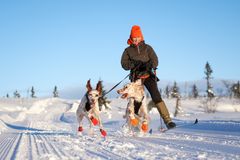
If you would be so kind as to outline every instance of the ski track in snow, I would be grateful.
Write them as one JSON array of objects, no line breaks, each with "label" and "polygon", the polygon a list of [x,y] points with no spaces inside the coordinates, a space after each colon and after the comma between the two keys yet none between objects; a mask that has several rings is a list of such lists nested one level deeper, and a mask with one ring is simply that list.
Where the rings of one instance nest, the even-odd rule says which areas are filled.
[{"label": "ski track in snow", "polygon": [[[184,159],[224,159],[228,160],[236,159],[240,159],[240,124],[238,121],[229,123],[221,120],[221,124],[229,126],[238,127],[231,131],[225,130],[219,131],[220,129],[216,127],[216,121],[205,121],[193,127],[181,127],[162,133],[153,128],[153,134],[137,135],[139,134],[131,134],[123,130],[122,126],[124,121],[123,119],[109,120],[104,120],[104,126],[109,135],[105,138],[101,137],[98,127],[94,127],[92,134],[86,126],[82,134],[77,133],[77,124],[75,118],[75,113],[69,111],[74,110],[69,105],[58,101],[44,100],[39,103],[34,103],[35,107],[41,104],[45,108],[41,108],[41,113],[34,113],[34,109],[30,108],[31,112],[23,121],[9,122],[2,121],[5,126],[7,126],[7,130],[0,133],[0,160],[13,159],[21,160],[26,159],[32,160],[37,159],[44,160],[49,159],[53,160],[58,159],[132,159]],[[158,120],[152,121],[155,128],[158,128]],[[59,109],[53,108],[53,106],[61,106]]]}]

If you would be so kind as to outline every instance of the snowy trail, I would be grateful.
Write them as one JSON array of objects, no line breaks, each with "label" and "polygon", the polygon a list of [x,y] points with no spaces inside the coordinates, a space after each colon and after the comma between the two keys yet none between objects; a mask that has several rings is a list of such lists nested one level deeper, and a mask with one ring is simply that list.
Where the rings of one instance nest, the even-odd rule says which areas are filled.
[{"label": "snowy trail", "polygon": [[22,136],[22,134],[2,134],[0,137],[0,155],[1,159],[12,159],[14,158],[20,143]]},{"label": "snowy trail", "polygon": [[206,159],[221,159],[225,157],[224,159],[236,159],[240,158],[239,149],[240,151],[240,136],[233,135],[231,136],[220,133],[220,134],[215,133],[212,135],[208,133],[201,133],[197,130],[186,131],[174,130],[170,131],[167,133],[153,133],[155,134],[140,137],[134,136],[128,136],[121,134],[118,129],[106,128],[109,132],[109,136],[105,139],[99,136],[97,131],[92,135],[78,135],[73,132],[51,131],[40,131],[18,130],[7,133],[2,133],[0,136],[0,155],[1,159],[52,159],[50,158],[59,159],[76,159],[80,158],[85,159],[94,158],[107,159],[111,158],[112,159],[160,159],[164,158],[181,159],[187,158]]},{"label": "snowy trail", "polygon": [[[154,157],[154,159],[161,159],[164,157],[170,157],[174,159],[183,158],[193,158],[199,159],[203,158],[214,159],[221,159],[224,157],[228,157],[225,159],[236,159],[240,158],[240,147],[239,142],[240,144],[240,137],[235,135],[235,138],[227,139],[229,138],[224,138],[225,136],[221,134],[219,135],[215,133],[213,136],[209,136],[209,133],[205,134],[200,134],[196,133],[194,136],[194,132],[198,132],[198,130],[192,132],[180,131],[185,133],[179,133],[175,130],[172,130],[171,133],[163,133],[156,134],[146,137],[125,137],[122,139],[132,144],[137,144],[138,151],[143,154],[146,148],[151,151],[153,151],[153,153],[146,152],[145,156]],[[144,155],[139,155],[142,156]]]},{"label": "snowy trail", "polygon": [[[125,131],[122,127],[124,121],[116,110],[112,112],[117,114],[114,119],[103,119],[105,130],[109,133],[106,138],[102,138],[97,126],[92,134],[86,125],[82,134],[76,133],[77,125],[75,117],[75,108],[64,101],[58,100],[47,99],[35,102],[27,109],[16,112],[14,114],[7,112],[1,117],[0,115],[1,124],[4,129],[0,133],[0,160],[11,159],[15,159],[19,160],[26,159],[33,160],[38,159],[43,160],[50,159],[52,160],[65,159],[125,159],[129,160],[136,159],[214,159],[218,159],[235,160],[240,159],[240,121],[216,120],[205,120],[194,126],[187,126],[174,129],[164,133],[158,132],[159,122],[159,118],[157,114],[155,119],[154,114],[151,123],[151,128],[153,128],[153,134],[141,135],[136,134],[132,135]],[[176,119],[176,124],[181,125],[188,123],[192,123],[190,119],[189,121]],[[13,115],[20,118],[15,121],[11,118]],[[2,117],[8,117],[8,119],[3,119]]]}]

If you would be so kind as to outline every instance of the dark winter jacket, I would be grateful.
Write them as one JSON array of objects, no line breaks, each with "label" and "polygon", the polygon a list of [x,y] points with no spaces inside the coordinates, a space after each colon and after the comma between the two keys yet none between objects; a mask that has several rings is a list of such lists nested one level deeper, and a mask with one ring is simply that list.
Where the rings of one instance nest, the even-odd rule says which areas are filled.
[{"label": "dark winter jacket", "polygon": [[[125,49],[122,55],[121,62],[122,67],[126,70],[131,70],[131,73],[135,73],[140,74],[144,72],[151,72],[151,69],[155,69],[158,65],[158,58],[152,47],[144,42],[143,40],[138,46],[132,45],[131,45]],[[146,68],[141,68],[143,67],[137,68],[136,68],[137,66],[139,61],[143,63]]]},{"label": "dark winter jacket", "polygon": [[146,45],[144,41],[143,42],[139,42],[141,43],[137,46],[133,45],[131,45],[125,49],[124,53],[122,55],[121,62],[122,66],[125,70],[129,70],[134,68],[133,61],[137,61],[148,62],[150,60],[152,64],[152,67],[155,68],[158,66],[158,58],[156,54],[151,46],[147,44]]}]

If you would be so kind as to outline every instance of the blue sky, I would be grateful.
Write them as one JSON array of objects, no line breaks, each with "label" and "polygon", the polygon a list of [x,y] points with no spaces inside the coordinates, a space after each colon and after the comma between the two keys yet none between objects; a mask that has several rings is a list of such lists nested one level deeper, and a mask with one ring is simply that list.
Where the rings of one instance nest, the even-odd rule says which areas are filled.
[{"label": "blue sky", "polygon": [[240,1],[236,0],[159,0],[134,0],[130,1],[124,0],[119,1],[105,0],[90,0],[86,1],[74,0],[38,0],[30,1],[24,0],[20,1],[6,0],[0,0],[0,49],[1,65],[0,69],[1,77],[0,82],[1,86],[0,91],[0,95],[4,96],[7,93],[11,94],[16,89],[24,91],[33,86],[41,93],[52,91],[55,85],[62,88],[84,85],[90,77],[94,84],[99,78],[106,82],[114,83],[118,82],[129,73],[122,69],[120,63],[121,56],[124,50],[127,46],[127,41],[132,25],[137,25],[141,26],[145,41],[153,47],[159,58],[158,77],[163,80],[181,81],[198,80],[204,78],[204,66],[208,60],[213,70],[213,78],[240,80],[240,76]]}]

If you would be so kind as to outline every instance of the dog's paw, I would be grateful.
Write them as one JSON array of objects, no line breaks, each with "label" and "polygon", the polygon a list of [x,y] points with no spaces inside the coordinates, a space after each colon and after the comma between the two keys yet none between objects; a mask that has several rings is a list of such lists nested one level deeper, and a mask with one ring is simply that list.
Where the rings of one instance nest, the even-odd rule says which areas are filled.
[{"label": "dog's paw", "polygon": [[105,130],[101,129],[100,130],[100,131],[103,137],[107,136],[107,132]]},{"label": "dog's paw", "polygon": [[81,126],[79,126],[78,129],[79,132],[82,132],[83,131],[83,127]]},{"label": "dog's paw", "polygon": [[95,127],[97,124],[98,126],[99,122],[95,117],[91,116],[90,119]]},{"label": "dog's paw", "polygon": [[131,126],[132,124],[135,128],[137,126],[139,122],[137,118],[132,118],[134,119],[130,119]]},{"label": "dog's paw", "polygon": [[147,132],[148,130],[148,124],[145,122],[143,122],[141,128],[143,132]]}]

